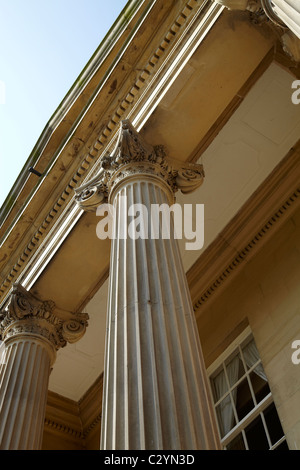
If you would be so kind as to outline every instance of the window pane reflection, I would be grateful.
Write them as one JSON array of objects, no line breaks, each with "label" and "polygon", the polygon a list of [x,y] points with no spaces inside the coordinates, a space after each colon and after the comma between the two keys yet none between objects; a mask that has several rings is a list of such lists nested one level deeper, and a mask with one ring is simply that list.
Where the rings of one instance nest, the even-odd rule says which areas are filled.
[{"label": "window pane reflection", "polygon": [[276,450],[285,451],[289,450],[288,446],[285,440],[284,442],[283,442],[278,446],[273,450]]},{"label": "window pane reflection", "polygon": [[246,450],[246,449],[243,437],[241,433],[233,439],[226,447],[227,450]]},{"label": "window pane reflection", "polygon": [[274,403],[273,403],[264,411],[264,415],[268,430],[271,441],[273,445],[281,438],[282,438],[284,434],[282,428]]},{"label": "window pane reflection", "polygon": [[[243,450],[247,449],[260,450],[274,449],[279,450],[288,450],[288,448],[277,412],[274,403],[270,402],[272,399],[268,381],[252,335],[243,338],[239,344],[235,343],[235,349],[230,348],[230,352],[217,367],[214,374],[210,376],[215,406],[220,432],[220,436],[223,441],[225,450]],[[230,442],[230,433],[233,429],[234,437]]]},{"label": "window pane reflection", "polygon": [[255,395],[256,403],[258,403],[270,393],[270,389],[267,382],[258,375],[255,371],[251,372],[249,376],[251,381],[252,387]]},{"label": "window pane reflection", "polygon": [[245,428],[245,432],[249,449],[250,450],[268,450],[269,446],[261,418],[259,415],[258,417]]},{"label": "window pane reflection", "polygon": [[243,419],[251,410],[254,406],[254,404],[249,386],[247,378],[245,378],[234,390],[233,395],[235,400],[237,413],[239,420]]}]

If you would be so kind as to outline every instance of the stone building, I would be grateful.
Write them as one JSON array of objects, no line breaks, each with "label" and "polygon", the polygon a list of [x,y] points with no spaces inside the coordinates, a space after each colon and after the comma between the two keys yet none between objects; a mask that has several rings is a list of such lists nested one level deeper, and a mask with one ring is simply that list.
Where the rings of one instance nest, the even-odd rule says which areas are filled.
[{"label": "stone building", "polygon": [[[48,123],[1,209],[1,280],[0,287],[1,317],[0,438],[1,449],[300,449],[300,353],[300,204],[300,12],[298,0],[130,0],[66,97]],[[147,237],[150,207],[174,207],[182,217],[182,228],[175,217],[177,236],[171,228],[169,236]],[[103,233],[103,213],[100,208],[113,208],[112,219],[105,218],[112,231],[110,238]]]}]

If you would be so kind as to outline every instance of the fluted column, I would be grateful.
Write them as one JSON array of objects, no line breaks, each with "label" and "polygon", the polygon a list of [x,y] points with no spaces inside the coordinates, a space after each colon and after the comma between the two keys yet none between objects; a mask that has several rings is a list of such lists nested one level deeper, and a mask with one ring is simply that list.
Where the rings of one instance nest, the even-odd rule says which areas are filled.
[{"label": "fluted column", "polygon": [[261,0],[263,8],[270,19],[275,23],[281,21],[285,25],[300,39],[300,4],[299,0]]},{"label": "fluted column", "polygon": [[[77,190],[77,200],[84,209],[94,209],[100,201],[108,200],[113,206],[114,220],[111,253],[110,276],[104,379],[101,445],[102,449],[213,449],[218,447],[205,369],[186,278],[172,225],[166,238],[162,236],[164,224],[168,225],[168,218],[163,217],[159,234],[149,233],[155,226],[152,209],[156,205],[171,205],[174,201],[174,193],[179,187],[185,193],[199,186],[203,179],[203,168],[199,165],[185,165],[166,158],[161,148],[153,148],[144,142],[127,120],[122,125],[119,142],[114,156],[104,159],[102,172],[90,184]],[[139,211],[138,227],[132,226],[134,211]],[[133,233],[135,228],[139,231],[138,237]]]},{"label": "fluted column", "polygon": [[87,314],[81,314],[75,315],[57,310],[54,303],[50,301],[42,302],[19,285],[15,285],[13,290],[8,308],[0,313],[0,330],[5,349],[1,358],[0,373],[0,450],[36,450],[41,449],[50,370],[55,361],[57,350],[70,342],[75,342],[84,334],[87,323]]},{"label": "fluted column", "polygon": [[299,0],[211,0],[222,5],[231,10],[247,10],[253,13],[260,13],[263,11],[268,18],[276,25],[280,27],[287,27],[294,35],[300,39],[300,4]]}]

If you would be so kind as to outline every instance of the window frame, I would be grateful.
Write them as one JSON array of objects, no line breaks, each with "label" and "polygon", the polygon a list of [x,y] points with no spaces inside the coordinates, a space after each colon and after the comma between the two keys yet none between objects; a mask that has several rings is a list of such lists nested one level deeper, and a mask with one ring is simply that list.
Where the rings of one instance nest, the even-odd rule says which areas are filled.
[{"label": "window frame", "polygon": [[[269,446],[269,450],[273,450],[286,440],[285,433],[276,443],[272,444],[268,429],[263,412],[267,407],[273,403],[276,408],[271,390],[259,403],[257,403],[251,380],[249,378],[250,375],[261,361],[260,356],[258,361],[249,368],[245,367],[243,355],[240,355],[246,372],[232,385],[230,385],[225,364],[229,362],[230,358],[234,357],[236,349],[240,354],[244,343],[251,339],[255,340],[253,333],[249,325],[242,333],[235,338],[232,342],[208,368],[207,371],[214,411],[216,418],[220,438],[221,446],[225,451],[227,445],[237,436],[242,432],[246,449],[249,450],[247,442],[245,438],[245,428],[260,415],[261,417],[265,433]],[[225,436],[221,437],[221,432],[216,409],[225,397],[229,395],[232,404],[232,394],[230,393],[234,388],[246,378],[251,392],[252,399],[255,398],[254,407],[241,420],[237,420],[237,423]],[[214,398],[212,383],[213,376],[216,376],[222,370],[224,371],[229,388],[226,392],[220,399],[216,400]],[[235,407],[233,407],[235,419],[237,418]]]}]

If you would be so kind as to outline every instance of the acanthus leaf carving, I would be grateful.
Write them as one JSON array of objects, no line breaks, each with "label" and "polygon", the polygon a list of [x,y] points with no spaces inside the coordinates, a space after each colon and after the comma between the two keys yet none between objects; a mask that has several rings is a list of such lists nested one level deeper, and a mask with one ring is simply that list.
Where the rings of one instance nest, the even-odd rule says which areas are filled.
[{"label": "acanthus leaf carving", "polygon": [[66,346],[67,342],[73,343],[79,340],[83,335],[88,325],[88,313],[78,313],[76,314],[58,309],[52,300],[42,301],[36,297],[19,284],[14,284],[9,303],[6,309],[0,312],[0,337],[2,341],[17,335],[24,334],[34,334],[45,338],[51,342],[56,350]]},{"label": "acanthus leaf carving", "polygon": [[180,190],[184,193],[188,193],[195,190],[202,184],[204,177],[203,166],[199,164],[182,162],[169,157],[164,146],[160,145],[153,146],[149,145],[135,129],[129,120],[124,120],[121,124],[118,141],[115,149],[112,155],[106,155],[102,158],[101,165],[101,169],[98,174],[88,182],[75,190],[75,200],[82,209],[89,211],[95,211],[100,203],[108,201],[109,195],[116,185],[128,177],[139,174],[155,176],[165,181],[173,193]]}]

